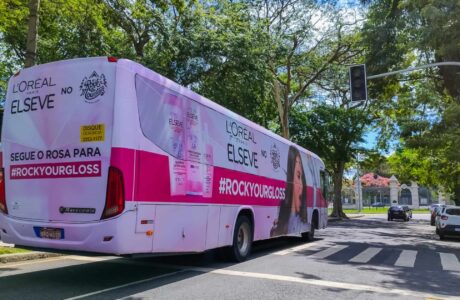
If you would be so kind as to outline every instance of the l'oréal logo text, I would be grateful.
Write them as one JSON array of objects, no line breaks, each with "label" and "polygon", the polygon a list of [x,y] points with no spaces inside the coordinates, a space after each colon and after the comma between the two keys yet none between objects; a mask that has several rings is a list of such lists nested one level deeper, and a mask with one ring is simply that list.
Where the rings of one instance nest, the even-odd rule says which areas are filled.
[{"label": "l'or\u00e9al logo text", "polygon": [[252,143],[257,144],[255,138],[254,132],[253,132],[246,127],[241,125],[234,121],[228,121],[227,119],[226,124],[226,129],[227,133],[231,136],[242,141],[247,141],[247,142],[251,141]]},{"label": "l'or\u00e9al logo text", "polygon": [[17,93],[30,92],[38,90],[44,87],[51,87],[57,85],[52,81],[52,77],[46,77],[44,78],[38,78],[34,80],[24,80],[14,84],[13,87],[13,93]]}]

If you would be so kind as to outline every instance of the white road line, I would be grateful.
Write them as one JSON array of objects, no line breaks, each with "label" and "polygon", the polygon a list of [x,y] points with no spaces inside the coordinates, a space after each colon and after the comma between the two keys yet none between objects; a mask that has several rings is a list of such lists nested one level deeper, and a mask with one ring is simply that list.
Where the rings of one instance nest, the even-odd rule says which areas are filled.
[{"label": "white road line", "polygon": [[281,281],[305,284],[330,288],[336,288],[346,290],[352,290],[370,292],[382,294],[395,294],[405,296],[410,296],[424,298],[457,299],[458,300],[458,297],[453,297],[444,295],[430,294],[403,289],[394,289],[387,287],[370,286],[368,285],[323,280],[311,279],[307,279],[289,276],[268,274],[264,273],[246,272],[224,269],[218,269],[198,267],[194,267],[173,265],[155,264],[158,267],[166,267],[178,269],[182,268],[188,271],[193,271],[205,273],[244,277],[262,279]]},{"label": "white road line", "polygon": [[441,265],[442,263],[443,270],[450,271],[455,271],[460,272],[460,264],[455,254],[449,253],[444,253],[438,252],[440,256],[441,260]]},{"label": "white road line", "polygon": [[309,243],[305,244],[287,249],[283,250],[273,253],[275,255],[286,255],[295,252],[304,250],[310,248],[314,246],[319,246],[318,244],[314,243]]},{"label": "white road line", "polygon": [[329,248],[311,255],[310,256],[310,257],[320,259],[322,259],[332,255],[348,247],[349,246],[340,245],[336,245],[334,246]]},{"label": "white road line", "polygon": [[187,271],[188,270],[184,269],[178,271],[160,275],[137,281],[117,286],[85,294],[65,299],[66,300],[74,300],[92,296],[110,291],[126,287],[143,283],[163,278]]},{"label": "white road line", "polygon": [[356,256],[349,260],[350,262],[359,263],[366,263],[368,262],[383,249],[381,248],[370,247],[368,248]]},{"label": "white road line", "polygon": [[416,257],[418,252],[413,250],[403,250],[399,256],[395,264],[395,266],[404,267],[408,267],[413,268],[415,264]]}]

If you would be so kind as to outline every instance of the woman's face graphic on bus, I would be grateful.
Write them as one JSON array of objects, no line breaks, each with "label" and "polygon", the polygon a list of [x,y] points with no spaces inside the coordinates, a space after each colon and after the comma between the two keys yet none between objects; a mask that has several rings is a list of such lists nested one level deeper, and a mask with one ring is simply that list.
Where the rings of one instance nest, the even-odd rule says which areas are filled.
[{"label": "woman's face graphic on bus", "polygon": [[293,211],[298,212],[300,211],[301,203],[301,198],[302,192],[304,187],[302,182],[303,172],[302,167],[301,160],[300,156],[296,156],[296,160],[294,170],[293,186],[292,209]]}]

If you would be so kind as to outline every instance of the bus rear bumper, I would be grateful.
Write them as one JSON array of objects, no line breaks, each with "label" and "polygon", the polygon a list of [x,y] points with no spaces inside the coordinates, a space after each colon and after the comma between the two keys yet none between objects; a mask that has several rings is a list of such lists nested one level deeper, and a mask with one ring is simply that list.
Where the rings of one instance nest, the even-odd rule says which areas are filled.
[{"label": "bus rear bumper", "polygon": [[[102,221],[86,223],[72,223],[44,222],[25,220],[10,217],[0,213],[0,235],[3,242],[27,247],[71,251],[93,252],[120,255],[134,253],[147,253],[152,251],[153,243],[152,237],[145,234],[135,234],[136,215],[134,211],[125,211],[124,213],[115,218]],[[62,232],[60,238],[58,234],[52,238],[47,238],[41,237],[43,228],[51,229],[50,232]]]}]

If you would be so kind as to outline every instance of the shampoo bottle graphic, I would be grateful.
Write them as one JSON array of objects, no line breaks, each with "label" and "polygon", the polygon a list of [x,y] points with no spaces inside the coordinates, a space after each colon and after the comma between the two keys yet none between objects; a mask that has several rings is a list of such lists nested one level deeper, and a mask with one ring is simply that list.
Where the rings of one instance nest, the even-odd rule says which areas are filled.
[{"label": "shampoo bottle graphic", "polygon": [[205,150],[204,157],[205,155],[204,164],[205,162],[204,169],[204,174],[203,179],[204,177],[203,188],[203,196],[208,198],[212,198],[213,176],[213,162],[214,164],[213,157],[213,148],[210,142],[211,138],[209,135],[208,125],[206,122],[204,125],[204,140]]},{"label": "shampoo bottle graphic", "polygon": [[186,186],[186,193],[189,195],[203,195],[202,173],[201,171],[202,149],[201,133],[200,106],[193,101],[189,101],[186,116],[186,157],[186,171],[187,175]]},{"label": "shampoo bottle graphic", "polygon": [[181,99],[174,95],[168,94],[165,102],[168,113],[168,141],[169,153],[173,155],[170,160],[171,195],[185,195],[186,187],[186,167],[184,159],[184,140],[185,132],[184,127],[185,125]]}]

